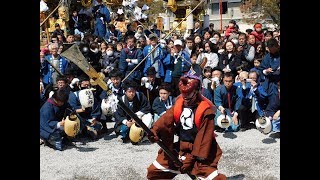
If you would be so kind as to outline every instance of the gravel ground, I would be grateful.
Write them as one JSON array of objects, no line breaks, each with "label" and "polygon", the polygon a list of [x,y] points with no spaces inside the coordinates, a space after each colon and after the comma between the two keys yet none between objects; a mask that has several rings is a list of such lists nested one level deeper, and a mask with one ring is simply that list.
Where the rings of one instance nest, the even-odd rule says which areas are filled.
[{"label": "gravel ground", "polygon": [[[146,179],[147,167],[155,160],[159,146],[156,144],[151,144],[147,142],[134,146],[130,143],[122,144],[113,132],[96,141],[91,141],[84,139],[80,142],[74,142],[75,146],[71,146],[63,151],[58,151],[43,145],[40,146],[40,179],[45,180],[141,180]],[[223,152],[222,157],[219,162],[218,168],[220,172],[224,174],[231,180],[275,180],[280,179],[280,139],[271,135],[265,135],[254,129],[243,132],[229,133],[218,133],[216,138]],[[189,180],[188,176],[183,174],[175,177],[174,180]],[[108,128],[113,127],[113,123],[108,123]]]}]

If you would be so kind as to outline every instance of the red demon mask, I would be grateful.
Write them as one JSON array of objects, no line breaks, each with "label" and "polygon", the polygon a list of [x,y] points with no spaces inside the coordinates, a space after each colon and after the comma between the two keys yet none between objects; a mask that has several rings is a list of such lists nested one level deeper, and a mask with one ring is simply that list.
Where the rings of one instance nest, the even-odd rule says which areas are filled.
[{"label": "red demon mask", "polygon": [[193,105],[196,101],[198,97],[198,94],[200,85],[200,81],[197,79],[193,79],[186,77],[181,77],[180,80],[179,85],[179,89],[181,93],[183,100],[184,98],[185,105],[189,106]]}]

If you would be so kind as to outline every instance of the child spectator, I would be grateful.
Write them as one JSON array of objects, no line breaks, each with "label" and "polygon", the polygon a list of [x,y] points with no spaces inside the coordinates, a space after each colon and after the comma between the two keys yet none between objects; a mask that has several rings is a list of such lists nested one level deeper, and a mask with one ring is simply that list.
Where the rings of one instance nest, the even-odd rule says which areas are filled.
[{"label": "child spectator", "polygon": [[255,36],[256,43],[259,42],[264,42],[264,34],[262,30],[262,24],[260,23],[255,23],[254,28],[254,30],[251,34]]},{"label": "child spectator", "polygon": [[230,20],[227,28],[225,32],[225,37],[228,39],[231,34],[237,31],[236,27],[236,23],[235,20]]},{"label": "child spectator", "polygon": [[210,87],[212,82],[211,79],[212,68],[210,66],[206,66],[203,70],[203,76],[202,87],[206,89],[212,88]]},{"label": "child spectator", "polygon": [[258,71],[261,63],[262,62],[262,58],[256,58],[252,61],[254,62],[254,66],[251,70],[250,68],[250,71]]}]

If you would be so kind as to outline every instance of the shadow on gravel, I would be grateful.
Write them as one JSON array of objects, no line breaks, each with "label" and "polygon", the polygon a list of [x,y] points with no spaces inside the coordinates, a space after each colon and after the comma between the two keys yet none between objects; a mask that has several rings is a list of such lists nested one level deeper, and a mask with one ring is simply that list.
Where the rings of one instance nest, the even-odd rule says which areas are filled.
[{"label": "shadow on gravel", "polygon": [[108,128],[107,133],[106,131],[106,135],[108,135],[114,132],[115,128]]},{"label": "shadow on gravel", "polygon": [[224,134],[223,132],[223,137],[231,139],[233,139],[237,138],[237,135],[232,132],[225,132]]},{"label": "shadow on gravel", "polygon": [[244,174],[237,174],[239,175],[235,175],[233,176],[227,177],[227,180],[242,180],[246,177],[245,176]]},{"label": "shadow on gravel", "polygon": [[276,143],[277,141],[273,138],[266,138],[262,140],[263,143],[268,144]]},{"label": "shadow on gravel", "polygon": [[79,142],[79,141],[77,142],[69,143],[65,149],[65,150],[68,149],[72,149],[74,148],[78,151],[83,152],[87,152],[94,151],[99,148],[87,147],[82,147],[80,146],[86,145],[87,142],[83,141],[84,142]]},{"label": "shadow on gravel", "polygon": [[104,136],[104,140],[110,140],[118,137],[117,136],[116,134],[112,134],[112,135],[107,134]]},{"label": "shadow on gravel", "polygon": [[89,177],[82,175],[72,175],[74,176],[70,179],[67,180],[99,180],[99,178]]},{"label": "shadow on gravel", "polygon": [[80,152],[89,152],[94,151],[99,148],[93,147],[76,147],[76,149]]},{"label": "shadow on gravel", "polygon": [[280,132],[276,132],[271,134],[268,136],[272,138],[279,139],[280,137]]}]

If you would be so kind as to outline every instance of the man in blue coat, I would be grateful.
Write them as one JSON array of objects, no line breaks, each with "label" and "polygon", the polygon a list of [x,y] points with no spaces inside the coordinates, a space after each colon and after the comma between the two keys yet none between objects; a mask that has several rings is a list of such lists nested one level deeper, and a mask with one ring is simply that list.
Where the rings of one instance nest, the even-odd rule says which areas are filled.
[{"label": "man in blue coat", "polygon": [[264,112],[263,112],[266,107],[267,103],[267,94],[261,85],[260,85],[258,72],[254,71],[250,71],[249,74],[249,78],[247,79],[241,79],[242,83],[241,87],[242,91],[242,97],[243,97],[241,106],[239,107],[238,111],[240,122],[240,131],[244,131],[251,128],[250,126],[250,122],[255,122],[255,120],[259,117],[260,117],[264,116]]},{"label": "man in blue coat", "polygon": [[[79,77],[80,90],[72,93],[70,93],[68,101],[73,111],[77,112],[78,113],[78,117],[80,120],[80,133],[81,131],[88,134],[90,138],[94,139],[98,138],[98,136],[100,133],[103,127],[101,121],[100,123],[101,111],[101,107],[96,97],[93,96],[93,102],[91,105],[86,105],[81,103],[79,93],[82,90],[91,88],[90,87],[90,81],[88,76],[84,75],[81,77]],[[82,101],[89,104],[89,102],[90,98],[89,99],[88,101]],[[91,91],[87,91],[87,92],[91,93],[93,92]],[[92,97],[90,94],[89,93],[89,97],[91,97]]]},{"label": "man in blue coat", "polygon": [[[136,40],[134,36],[128,36],[126,40],[127,46],[127,48],[122,49],[120,56],[119,67],[120,72],[126,77],[123,78],[127,77],[127,80],[133,80],[139,84],[140,84],[141,80],[143,76],[143,70],[144,66],[145,65],[141,64],[137,67],[136,66],[142,61],[143,57],[144,59],[142,50],[136,48]],[[130,73],[131,73],[128,77],[126,76]],[[132,69],[137,68],[134,70]],[[130,72],[133,71],[132,73]]]},{"label": "man in blue coat", "polygon": [[[156,78],[159,78],[164,79],[165,73],[163,62],[163,60],[166,56],[165,52],[163,52],[163,49],[159,46],[157,46],[157,47],[146,59],[143,72],[146,77],[146,72],[149,67],[154,67],[156,71]],[[145,46],[143,50],[143,54],[145,58],[154,48],[155,48],[158,43],[158,39],[157,35],[152,33],[152,34],[149,35],[150,45]]]},{"label": "man in blue coat", "polygon": [[[43,83],[45,87],[50,84],[52,85],[56,85],[56,79],[59,74],[56,70],[56,69],[60,71],[60,73],[64,74],[66,69],[68,66],[68,61],[63,57],[58,54],[58,47],[59,47],[58,43],[53,43],[49,45],[50,54],[44,57],[48,60],[43,61],[43,63],[41,63],[41,67],[40,71],[43,78]],[[54,69],[52,66],[52,65],[56,67]]]},{"label": "man in blue coat", "polygon": [[262,76],[261,78],[262,82],[262,86],[264,87],[265,91],[267,91],[269,99],[270,101],[270,97],[271,97],[278,94],[277,85],[277,84],[280,80],[280,45],[279,45],[277,40],[273,38],[272,38],[267,41],[267,46],[269,50],[269,53],[265,55],[260,65],[259,69]]},{"label": "man in blue coat", "polygon": [[183,70],[186,66],[190,68],[191,66],[191,60],[189,56],[186,52],[183,51],[183,44],[181,40],[177,38],[174,42],[174,50],[173,48],[170,54],[169,52],[163,62],[166,68],[165,77],[164,82],[172,83],[172,89],[173,87],[172,95],[175,97],[179,95],[180,93],[178,83],[179,85],[180,78],[183,74]]},{"label": "man in blue coat", "polygon": [[69,91],[65,88],[61,88],[54,93],[52,97],[47,100],[43,105],[40,110],[40,138],[41,138],[49,145],[58,150],[62,151],[64,146],[62,142],[64,138],[65,135],[64,130],[64,124],[66,115],[69,115],[66,112],[67,103],[69,95]]},{"label": "man in blue coat", "polygon": [[[215,126],[218,127],[217,118],[222,114],[230,116],[232,118],[231,123],[231,125],[227,128],[222,130],[234,132],[239,131],[238,109],[239,109],[242,100],[241,89],[234,85],[234,76],[231,72],[227,72],[224,74],[223,81],[223,85],[218,86],[215,90],[214,93],[214,104],[217,108],[217,113],[215,117]],[[222,129],[216,128],[220,130]]]},{"label": "man in blue coat", "polygon": [[102,0],[96,0],[98,4],[99,5],[94,6],[92,10],[92,12],[94,15],[95,22],[94,31],[94,35],[98,36],[98,37],[102,38],[105,36],[106,32],[106,24],[110,23],[111,21],[110,15],[110,11],[108,9],[102,2]]},{"label": "man in blue coat", "polygon": [[118,30],[116,28],[113,24],[109,24],[108,27],[107,31],[104,37],[105,38],[103,39],[109,43],[116,44],[114,43],[118,42],[122,40],[122,33]]}]

